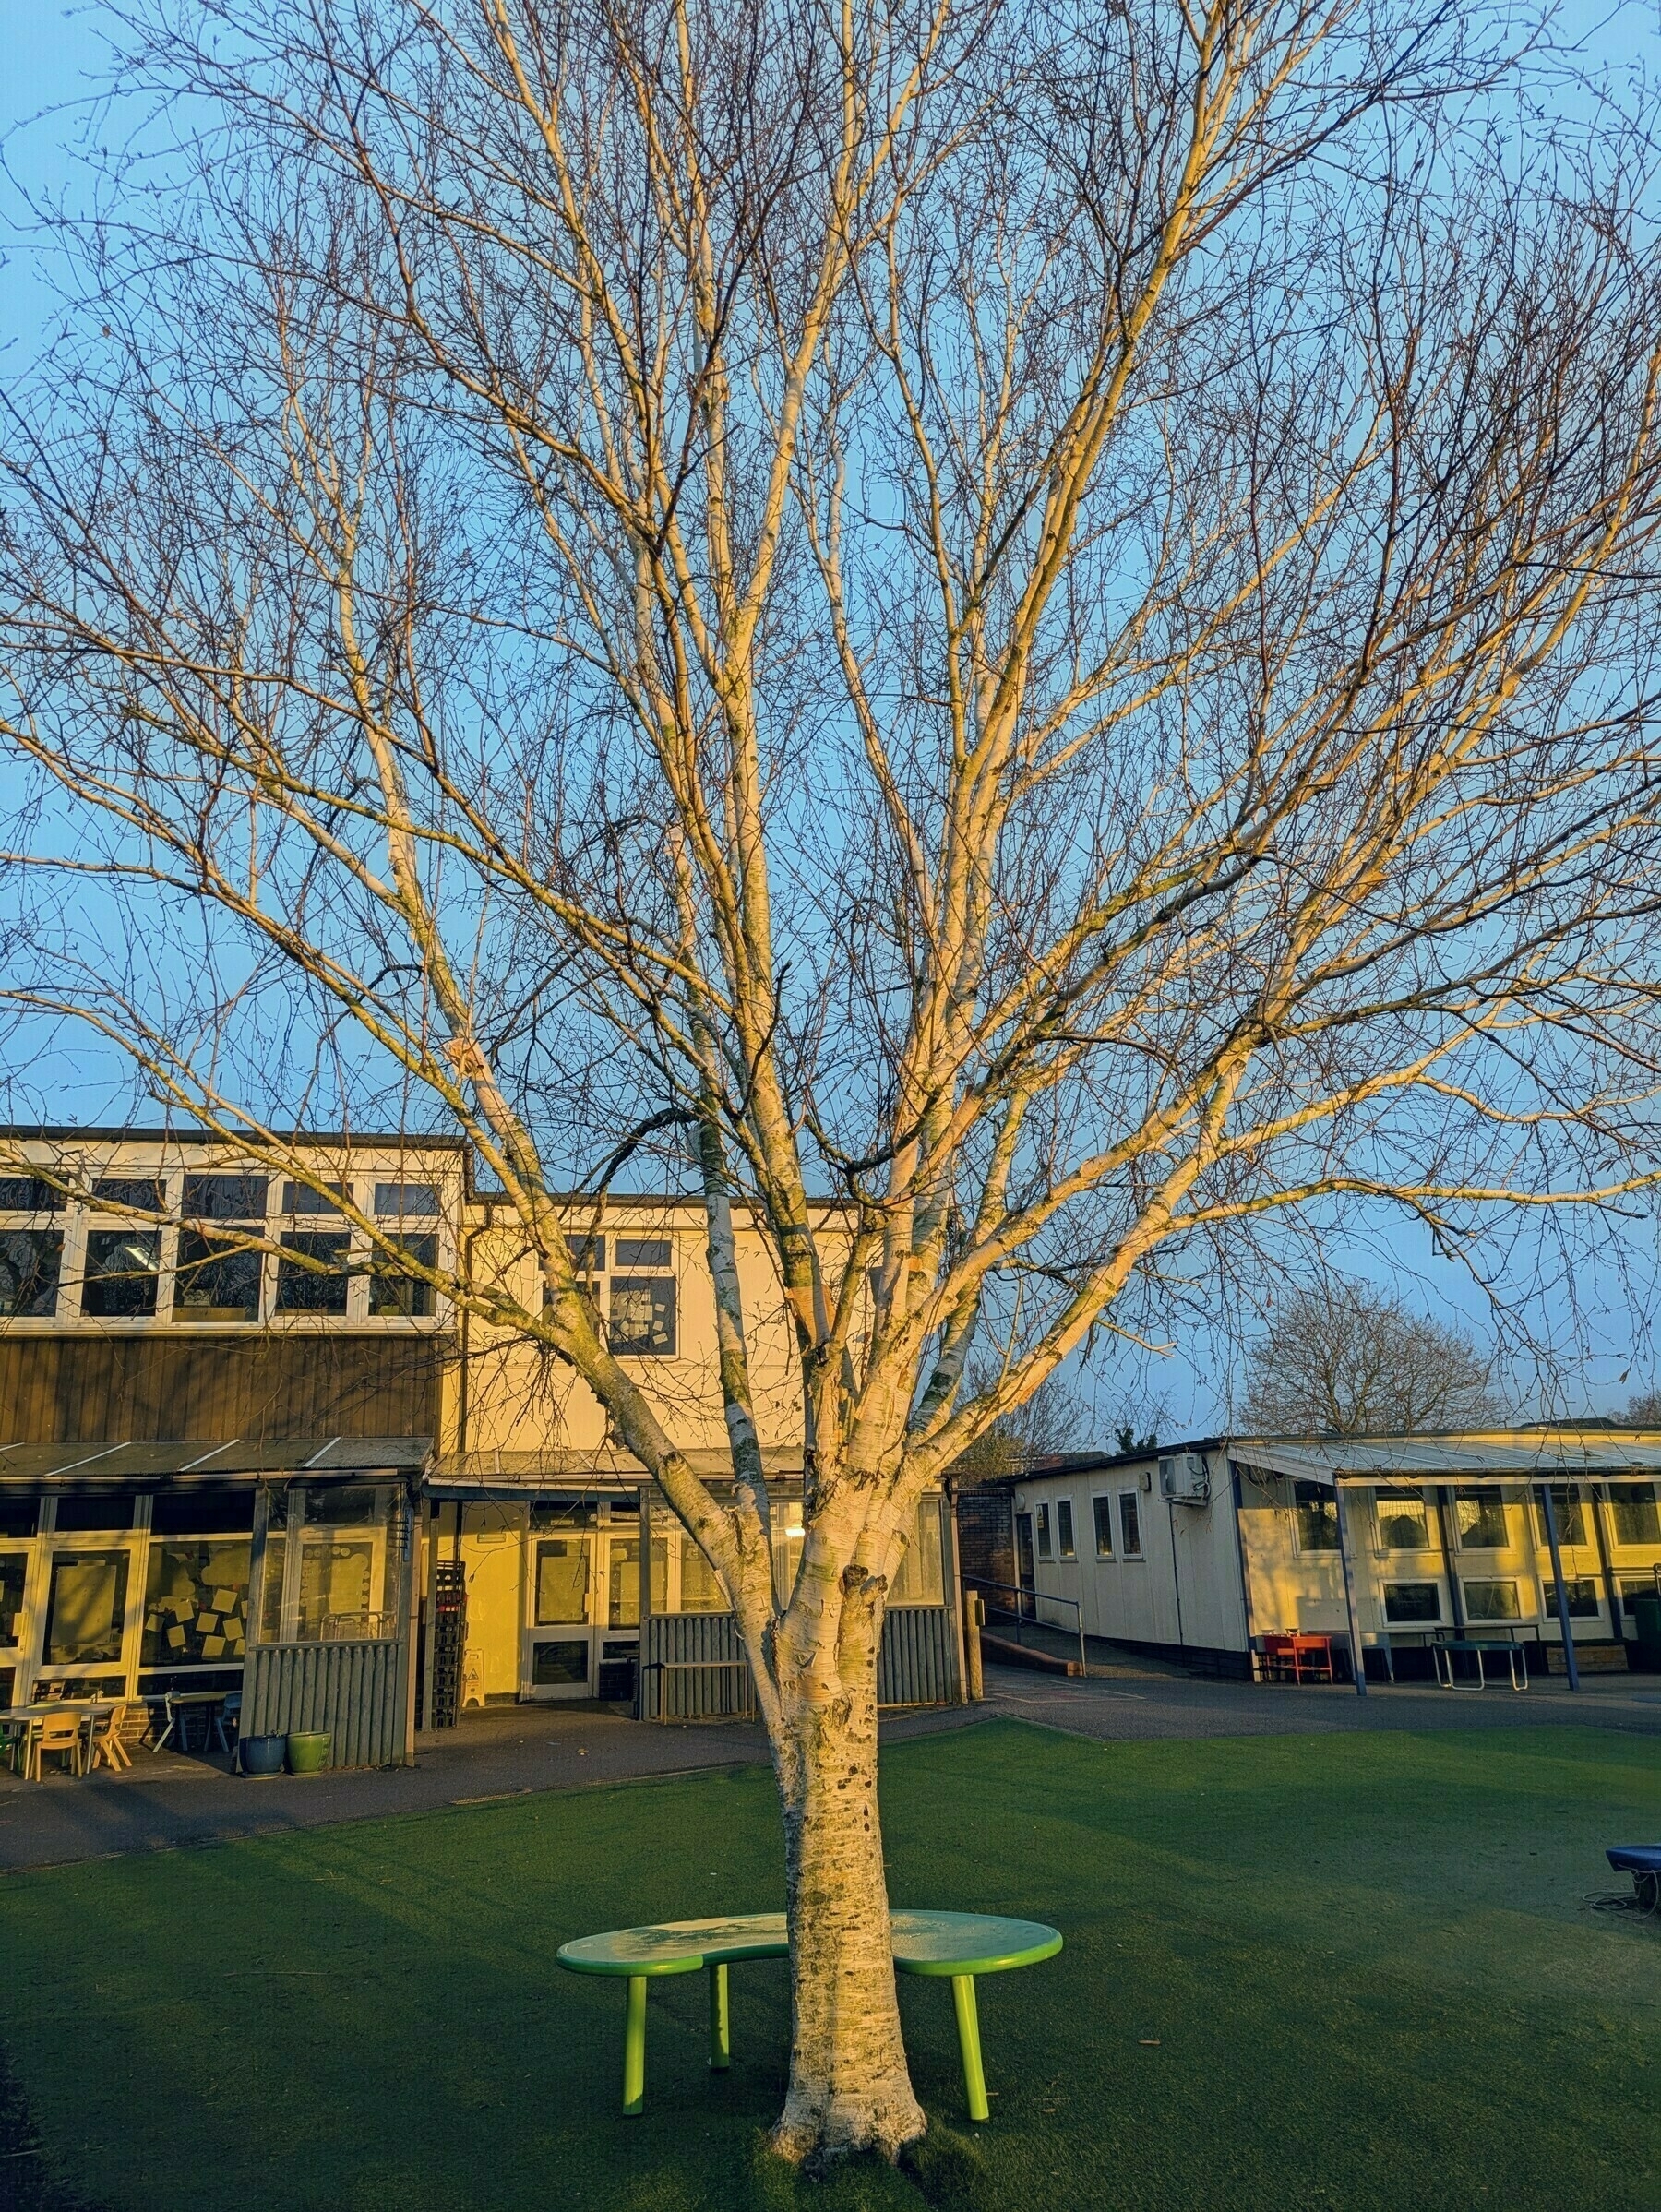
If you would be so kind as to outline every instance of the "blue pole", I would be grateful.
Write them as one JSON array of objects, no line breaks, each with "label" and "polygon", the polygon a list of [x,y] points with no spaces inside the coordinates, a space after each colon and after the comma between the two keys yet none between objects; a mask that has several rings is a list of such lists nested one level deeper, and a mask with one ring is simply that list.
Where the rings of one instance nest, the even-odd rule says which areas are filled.
[{"label": "blue pole", "polygon": [[1356,1691],[1358,1696],[1366,1697],[1367,1692],[1364,1659],[1350,1562],[1347,1537],[1347,1519],[1341,1479],[1334,1473],[1333,1485],[1342,1571]]},{"label": "blue pole", "polygon": [[1542,1482],[1539,1487],[1552,1566],[1555,1599],[1563,1642],[1569,1690],[1578,1692],[1580,1684],[1563,1574],[1559,1535],[1548,1482]]}]

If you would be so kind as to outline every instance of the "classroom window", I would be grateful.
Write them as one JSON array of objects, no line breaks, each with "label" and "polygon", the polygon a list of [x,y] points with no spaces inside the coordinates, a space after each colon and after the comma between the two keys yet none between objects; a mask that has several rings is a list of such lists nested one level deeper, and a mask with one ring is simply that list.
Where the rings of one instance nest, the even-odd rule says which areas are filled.
[{"label": "classroom window", "polygon": [[239,1174],[187,1174],[184,1179],[182,1213],[186,1220],[249,1223],[263,1222],[267,1210],[268,1181],[264,1176]]},{"label": "classroom window", "polygon": [[680,1554],[678,1610],[684,1613],[711,1614],[727,1612],[730,1608],[714,1572],[694,1538],[684,1530],[679,1535]]},{"label": "classroom window", "polygon": [[1625,1546],[1661,1543],[1661,1513],[1657,1508],[1655,1487],[1653,1483],[1632,1483],[1611,1486],[1610,1498],[1616,1544]]},{"label": "classroom window", "polygon": [[245,1655],[250,1542],[243,1536],[221,1541],[194,1541],[175,1536],[150,1543],[140,1664],[147,1667],[238,1664]]},{"label": "classroom window", "polygon": [[374,1212],[378,1219],[420,1220],[436,1218],[440,1211],[437,1188],[430,1183],[376,1182],[374,1194]]},{"label": "classroom window", "polygon": [[1050,1560],[1054,1556],[1050,1505],[1046,1502],[1038,1504],[1036,1524],[1037,1538],[1037,1553],[1040,1560]]},{"label": "classroom window", "polygon": [[894,1576],[887,1600],[890,1607],[939,1605],[945,1603],[943,1542],[940,1501],[935,1497],[919,1501],[913,1534]]},{"label": "classroom window", "polygon": [[1136,1491],[1120,1493],[1118,1503],[1121,1555],[1127,1559],[1141,1557],[1141,1548],[1140,1531],[1140,1501]]},{"label": "classroom window", "polygon": [[1506,1548],[1509,1540],[1508,1517],[1504,1501],[1496,1489],[1468,1489],[1456,1492],[1455,1513],[1460,1547],[1464,1549],[1498,1549]]},{"label": "classroom window", "polygon": [[1092,1501],[1095,1548],[1098,1558],[1109,1558],[1113,1556],[1114,1547],[1111,1498],[1097,1495]]},{"label": "classroom window", "polygon": [[1437,1622],[1440,1617],[1440,1589],[1437,1584],[1428,1582],[1385,1583],[1383,1593],[1386,1621],[1392,1624],[1410,1625]]},{"label": "classroom window", "polygon": [[24,1552],[0,1553],[0,1646],[15,1646],[21,1644],[23,1635],[23,1609],[29,1555]]},{"label": "classroom window", "polygon": [[1328,1551],[1339,1549],[1337,1506],[1335,1491],[1315,1482],[1299,1480],[1295,1485],[1295,1522],[1298,1552]]},{"label": "classroom window", "polygon": [[1513,1580],[1465,1580],[1463,1584],[1467,1618],[1473,1621],[1499,1621],[1514,1620],[1522,1618],[1517,1582]]},{"label": "classroom window", "polygon": [[173,1295],[174,1319],[200,1323],[221,1324],[256,1321],[259,1319],[263,1261],[261,1253],[228,1245],[223,1239],[193,1228],[180,1231],[178,1264]]},{"label": "classroom window", "polygon": [[[1559,1545],[1580,1545],[1591,1541],[1584,1499],[1580,1486],[1571,1483],[1553,1483],[1547,1486]],[[1549,1545],[1549,1536],[1543,1505],[1536,1500],[1535,1509],[1541,1546]]]},{"label": "classroom window", "polygon": [[140,1318],[155,1315],[160,1263],[160,1233],[147,1230],[106,1229],[88,1233],[82,1295],[82,1313],[97,1318]]},{"label": "classroom window", "polygon": [[47,1666],[116,1664],[121,1660],[129,1566],[128,1553],[124,1549],[111,1552],[59,1554],[52,1559],[44,1656]]},{"label": "classroom window", "polygon": [[14,1318],[50,1318],[55,1310],[62,1260],[62,1235],[59,1231],[23,1229],[0,1230],[0,1314]]},{"label": "classroom window", "polygon": [[672,1265],[673,1254],[672,1241],[667,1238],[647,1238],[616,1237],[615,1264],[618,1269],[639,1268],[667,1269]]},{"label": "classroom window", "polygon": [[[1563,1586],[1567,1608],[1571,1619],[1598,1617],[1601,1610],[1598,1581],[1594,1576],[1573,1577],[1564,1576]],[[1556,1614],[1555,1590],[1548,1582],[1546,1594],[1547,1613]]]},{"label": "classroom window", "polygon": [[165,1187],[153,1176],[145,1178],[110,1177],[95,1179],[91,1187],[91,1199],[94,1205],[115,1206],[159,1213],[165,1209]]},{"label": "classroom window", "polygon": [[65,1202],[64,1194],[41,1178],[24,1175],[0,1175],[0,1211],[35,1213],[61,1210]]},{"label": "classroom window", "polygon": [[1073,1560],[1076,1556],[1072,1501],[1069,1500],[1060,1500],[1057,1505],[1057,1536],[1058,1557],[1063,1560]]},{"label": "classroom window", "polygon": [[1434,1548],[1429,1511],[1422,1493],[1415,1490],[1380,1489],[1376,1494],[1376,1520],[1380,1547],[1387,1551],[1426,1551]]},{"label": "classroom window", "polygon": [[676,1309],[675,1283],[673,1277],[612,1276],[610,1289],[608,1342],[614,1354],[636,1356],[673,1356],[676,1348]]},{"label": "classroom window", "polygon": [[347,1311],[348,1291],[347,1262],[350,1238],[344,1234],[293,1231],[284,1232],[281,1240],[283,1249],[295,1257],[279,1260],[276,1304],[278,1311],[344,1315]]},{"label": "classroom window", "polygon": [[349,1192],[345,1182],[329,1182],[318,1189],[291,1180],[282,1184],[281,1210],[285,1214],[299,1215],[332,1214],[340,1211],[339,1200]]},{"label": "classroom window", "polygon": [[[434,1285],[401,1271],[388,1256],[380,1256],[373,1266],[370,1280],[370,1312],[376,1317],[431,1317],[436,1309]],[[437,1261],[437,1238],[432,1234],[388,1238],[390,1246],[405,1253],[417,1266],[435,1268]]]}]

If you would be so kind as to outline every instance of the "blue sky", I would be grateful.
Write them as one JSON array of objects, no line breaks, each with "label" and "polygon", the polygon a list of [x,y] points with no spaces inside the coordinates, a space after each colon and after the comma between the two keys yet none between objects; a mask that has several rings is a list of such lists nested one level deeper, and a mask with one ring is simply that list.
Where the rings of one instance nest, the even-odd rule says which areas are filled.
[{"label": "blue sky", "polygon": [[[22,193],[75,191],[80,172],[72,148],[96,125],[95,90],[107,60],[99,5],[63,6],[52,0],[0,0],[0,132],[6,171],[0,186],[0,376],[33,354],[53,308],[30,238]],[[1559,1288],[1541,1298],[1527,1287],[1543,1261],[1539,1242],[1526,1238],[1518,1249],[1506,1289],[1558,1343],[1561,1361],[1558,1386],[1542,1395],[1537,1378],[1519,1370],[1513,1383],[1522,1411],[1569,1413],[1617,1411],[1631,1391],[1661,1382],[1661,1365],[1649,1337],[1648,1316],[1660,1271],[1656,1212],[1646,1208],[1626,1222],[1609,1224],[1600,1251],[1575,1270],[1576,1313]],[[1173,1348],[1173,1355],[1086,1383],[1102,1436],[1121,1415],[1157,1405],[1165,1434],[1208,1429],[1226,1417],[1218,1381],[1235,1363],[1226,1330],[1213,1334],[1198,1324]],[[1483,1339],[1488,1333],[1483,1299],[1457,1270],[1434,1256],[1421,1232],[1381,1218],[1342,1256],[1354,1272],[1399,1284],[1413,1302],[1443,1319],[1463,1320]],[[1661,60],[1661,11],[1653,0],[1609,7],[1581,0],[1559,18],[1560,30],[1586,37],[1589,54],[1616,69]],[[96,1111],[90,1089],[71,1111]]]}]

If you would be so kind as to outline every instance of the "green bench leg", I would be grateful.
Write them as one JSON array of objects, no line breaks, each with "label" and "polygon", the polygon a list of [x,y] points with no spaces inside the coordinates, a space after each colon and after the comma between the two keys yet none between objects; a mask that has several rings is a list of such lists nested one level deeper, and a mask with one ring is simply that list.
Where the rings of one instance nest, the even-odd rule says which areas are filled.
[{"label": "green bench leg", "polygon": [[709,1968],[710,2069],[717,2071],[727,2070],[730,2064],[730,2035],[728,1967],[723,1961]]},{"label": "green bench leg", "polygon": [[951,1978],[955,2010],[970,2119],[980,2122],[990,2118],[982,2063],[974,1976],[957,1975]]},{"label": "green bench leg", "polygon": [[623,2094],[623,2113],[636,2116],[642,2111],[645,2073],[646,2011],[648,1986],[647,1977],[629,1977],[627,1983]]}]

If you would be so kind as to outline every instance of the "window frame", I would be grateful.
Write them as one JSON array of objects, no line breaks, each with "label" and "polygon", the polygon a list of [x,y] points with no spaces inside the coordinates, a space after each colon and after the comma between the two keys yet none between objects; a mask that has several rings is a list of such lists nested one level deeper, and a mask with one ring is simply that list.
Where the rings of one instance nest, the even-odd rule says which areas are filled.
[{"label": "window frame", "polygon": [[1140,1521],[1140,1492],[1134,1489],[1117,1491],[1120,1549],[1118,1555],[1123,1560],[1141,1560],[1145,1557]]},{"label": "window frame", "polygon": [[[1113,1512],[1114,1499],[1112,1493],[1092,1493],[1091,1501],[1095,1554],[1098,1559],[1113,1559],[1117,1557],[1114,1541]],[[1103,1541],[1104,1524],[1106,1532],[1106,1543]]]},{"label": "window frame", "polygon": [[1054,1563],[1054,1548],[1050,1504],[1047,1500],[1036,1504],[1034,1519],[1034,1535],[1035,1559],[1044,1563]]},{"label": "window frame", "polygon": [[1074,1563],[1077,1558],[1074,1505],[1072,1498],[1069,1496],[1056,1500],[1057,1521],[1056,1529],[1057,1552],[1058,1561]]}]

